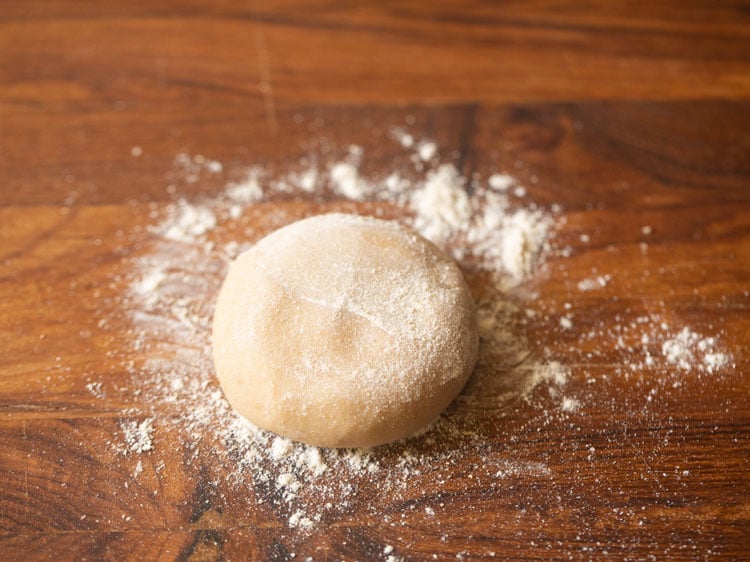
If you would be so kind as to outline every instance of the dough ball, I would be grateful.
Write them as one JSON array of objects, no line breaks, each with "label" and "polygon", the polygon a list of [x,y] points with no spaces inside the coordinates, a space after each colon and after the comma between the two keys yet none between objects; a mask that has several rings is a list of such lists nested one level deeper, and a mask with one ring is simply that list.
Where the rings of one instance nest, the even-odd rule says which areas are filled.
[{"label": "dough ball", "polygon": [[268,235],[233,262],[219,294],[213,326],[213,352],[216,372],[226,397],[236,410],[257,426],[298,441],[324,447],[369,447],[410,436],[437,418],[462,389],[475,366],[479,337],[472,297],[458,267],[431,243],[393,222],[342,214],[327,214],[295,222]]}]

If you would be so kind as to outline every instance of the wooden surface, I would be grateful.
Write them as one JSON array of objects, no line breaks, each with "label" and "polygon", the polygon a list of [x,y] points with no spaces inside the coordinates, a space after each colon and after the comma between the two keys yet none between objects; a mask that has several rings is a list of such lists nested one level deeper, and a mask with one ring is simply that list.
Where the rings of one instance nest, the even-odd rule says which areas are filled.
[{"label": "wooden surface", "polygon": [[[1,559],[258,559],[385,560],[389,544],[404,559],[518,559],[707,560],[750,558],[750,296],[750,15],[742,2],[605,3],[602,7],[576,2],[442,3],[228,2],[5,1],[0,12],[0,555]],[[571,330],[559,330],[558,319],[533,325],[528,338],[572,371],[565,391],[581,399],[579,410],[544,421],[549,397],[517,404],[483,422],[488,438],[481,447],[462,449],[457,461],[415,478],[397,500],[380,491],[382,475],[365,481],[349,507],[306,532],[288,527],[289,514],[223,482],[224,467],[209,454],[189,461],[185,446],[159,425],[182,414],[169,405],[147,403],[124,366],[132,349],[128,325],[111,306],[126,288],[121,258],[136,255],[149,245],[149,207],[158,212],[172,199],[170,173],[176,153],[205,154],[222,162],[228,174],[257,163],[281,175],[314,147],[329,146],[340,155],[351,143],[364,147],[373,173],[387,171],[398,156],[386,133],[411,115],[413,136],[433,139],[466,176],[508,170],[528,187],[528,199],[546,208],[559,203],[565,221],[555,238],[571,255],[549,257],[546,268],[527,282],[540,310],[563,311],[570,302],[576,315]],[[732,364],[716,376],[665,365],[630,369],[613,336],[613,325],[656,312],[672,326],[715,337]],[[132,479],[134,458],[113,449],[122,421],[148,415],[155,417],[154,450],[144,454],[146,482]],[[330,199],[268,202],[258,216],[284,209],[302,215],[337,206]],[[177,186],[185,197],[220,192],[227,175]],[[519,459],[544,471],[518,471],[500,482],[489,478],[489,467]],[[579,292],[575,284],[595,270],[613,277],[602,291]],[[86,387],[99,381],[111,392],[97,397]]]}]

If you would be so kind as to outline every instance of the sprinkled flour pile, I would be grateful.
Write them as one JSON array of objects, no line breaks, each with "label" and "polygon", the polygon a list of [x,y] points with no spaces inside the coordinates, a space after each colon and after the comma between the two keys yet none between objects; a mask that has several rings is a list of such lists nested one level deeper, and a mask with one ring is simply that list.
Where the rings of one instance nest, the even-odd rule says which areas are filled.
[{"label": "sprinkled flour pile", "polygon": [[702,337],[686,327],[675,336],[664,341],[662,345],[662,353],[670,364],[676,365],[681,369],[687,371],[697,365],[700,370],[712,373],[728,364],[729,358],[727,354],[716,351],[715,347],[717,343],[714,337]]},{"label": "sprinkled flour pile", "polygon": [[[317,156],[306,158],[302,168],[279,178],[258,167],[249,168],[212,198],[179,198],[165,207],[152,207],[151,238],[143,252],[128,263],[129,291],[117,305],[130,316],[133,357],[124,363],[133,378],[133,385],[150,403],[174,407],[175,416],[128,421],[122,424],[123,454],[159,454],[159,434],[185,444],[195,462],[203,455],[218,456],[225,469],[216,479],[228,479],[231,486],[246,487],[258,503],[271,503],[290,528],[308,532],[329,514],[344,513],[359,498],[359,483],[376,475],[383,494],[406,498],[410,481],[426,473],[437,487],[451,477],[451,465],[468,455],[481,455],[489,447],[484,431],[510,409],[536,402],[564,417],[576,414],[583,399],[564,392],[571,370],[547,350],[534,348],[526,334],[526,327],[536,322],[570,330],[576,323],[574,312],[540,314],[527,304],[536,296],[523,286],[543,271],[544,260],[570,251],[555,246],[555,233],[565,222],[559,208],[543,209],[526,200],[526,189],[507,173],[495,173],[468,181],[453,164],[441,161],[438,144],[426,139],[418,140],[402,129],[393,129],[392,138],[407,152],[412,168],[373,178],[360,173],[367,155],[361,147],[351,145],[341,159],[321,166]],[[413,228],[452,255],[482,297],[478,305],[482,342],[477,370],[461,396],[437,422],[417,437],[372,451],[328,450],[305,446],[254,428],[230,409],[214,378],[209,341],[214,301],[229,262],[266,233],[305,216],[335,210],[353,212],[356,204],[367,204],[365,213],[397,220]],[[660,347],[640,358],[645,366],[649,361],[686,370],[695,365],[710,374],[732,361],[714,339],[686,330],[676,332],[659,328]],[[484,465],[476,467],[478,478],[501,480],[523,472],[550,479],[550,469],[543,463],[518,461],[486,455]],[[225,172],[221,162],[182,153],[175,160],[173,173],[188,185]],[[581,294],[605,289],[613,279],[607,274],[597,274],[576,284]],[[315,193],[333,194],[336,202],[322,209],[313,197]],[[624,330],[618,345],[633,346]],[[102,394],[97,382],[89,384],[92,395]],[[271,210],[262,206],[269,200],[282,201]]]}]

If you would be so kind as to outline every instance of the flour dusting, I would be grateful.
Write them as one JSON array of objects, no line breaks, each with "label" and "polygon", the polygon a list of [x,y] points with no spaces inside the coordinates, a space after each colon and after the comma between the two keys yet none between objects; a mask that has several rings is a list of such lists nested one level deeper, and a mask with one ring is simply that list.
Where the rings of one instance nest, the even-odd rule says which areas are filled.
[{"label": "flour dusting", "polygon": [[[566,365],[549,349],[540,349],[529,334],[536,328],[571,333],[579,321],[572,306],[561,311],[536,307],[535,282],[550,258],[565,259],[571,250],[556,243],[556,232],[566,221],[559,205],[545,209],[532,202],[523,184],[506,171],[493,170],[487,176],[464,178],[453,161],[443,159],[436,141],[416,138],[404,128],[395,128],[390,136],[405,153],[411,169],[393,170],[385,177],[372,177],[362,172],[368,155],[360,146],[349,146],[341,159],[327,160],[324,154],[306,155],[302,168],[280,175],[254,165],[232,176],[220,193],[211,196],[179,197],[173,184],[168,189],[177,199],[154,212],[147,229],[153,238],[138,256],[127,260],[129,291],[116,303],[131,322],[130,358],[122,362],[145,403],[171,407],[179,414],[160,419],[156,430],[153,416],[121,423],[122,454],[159,453],[152,436],[156,432],[186,446],[188,458],[217,457],[225,469],[221,474],[205,476],[213,487],[228,485],[246,491],[258,505],[269,505],[295,533],[311,533],[331,516],[344,514],[361,501],[361,484],[377,477],[380,492],[396,500],[409,498],[410,482],[427,474],[435,484],[450,482],[453,467],[469,456],[482,455],[491,449],[487,430],[509,412],[526,407],[556,424],[581,414],[586,398],[568,389],[575,366]],[[306,446],[256,428],[232,410],[215,381],[211,359],[210,334],[215,298],[229,262],[262,236],[301,217],[333,210],[313,203],[317,189],[330,189],[342,205],[366,205],[368,214],[390,216],[422,234],[452,256],[481,291],[477,309],[481,343],[477,369],[459,398],[434,424],[412,438],[372,450],[332,450]],[[716,338],[700,335],[688,329],[674,331],[660,315],[654,315],[610,326],[592,327],[588,338],[606,331],[615,339],[613,348],[626,355],[632,368],[666,367],[714,374],[732,363]],[[551,479],[555,469],[542,460],[499,460],[494,454],[476,469],[477,477],[500,487],[502,481],[521,474]],[[225,167],[216,160],[180,152],[173,163],[174,183],[192,184],[207,176],[224,177]],[[311,205],[301,215],[282,206],[272,211],[254,212],[267,200],[280,194]],[[581,292],[600,291],[615,281],[613,274],[598,272],[573,284]],[[94,382],[87,387],[93,396],[104,396],[101,384]],[[386,513],[385,522],[398,526],[397,517]],[[391,545],[382,553],[393,558]]]},{"label": "flour dusting", "polygon": [[152,436],[153,432],[153,419],[148,418],[140,422],[132,420],[123,422],[121,426],[128,452],[141,453],[153,450]]},{"label": "flour dusting", "polygon": [[686,371],[696,367],[701,370],[713,373],[728,363],[729,359],[728,355],[716,350],[716,337],[702,337],[685,326],[679,333],[663,342],[662,347],[662,353],[669,363],[677,366],[682,370]]}]

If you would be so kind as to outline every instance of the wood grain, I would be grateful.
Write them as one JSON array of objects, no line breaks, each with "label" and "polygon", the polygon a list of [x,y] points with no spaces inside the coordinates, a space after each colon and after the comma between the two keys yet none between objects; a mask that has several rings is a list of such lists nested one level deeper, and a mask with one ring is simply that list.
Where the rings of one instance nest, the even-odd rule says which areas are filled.
[{"label": "wood grain", "polygon": [[[741,560],[750,553],[750,297],[750,21],[744,3],[603,4],[546,2],[462,3],[197,2],[4,1],[0,17],[0,534],[0,557],[7,560],[156,559],[205,560],[385,560],[385,545],[406,560],[488,559]],[[334,162],[354,143],[365,148],[364,175],[381,176],[409,162],[388,131],[409,117],[415,138],[431,137],[466,177],[508,170],[528,188],[527,200],[546,208],[560,204],[564,221],[555,238],[570,255],[551,256],[525,287],[538,296],[530,306],[550,313],[550,321],[525,327],[533,350],[549,352],[572,370],[565,392],[580,399],[580,410],[552,417],[553,398],[540,391],[532,404],[519,400],[500,415],[490,408],[477,422],[488,438],[463,449],[458,463],[426,469],[397,498],[386,493],[385,474],[362,482],[349,506],[308,533],[289,527],[289,511],[261,486],[231,486],[219,454],[195,455],[170,429],[185,412],[139,393],[124,363],[145,358],[132,350],[127,317],[115,301],[127,289],[126,264],[153,245],[150,214],[180,196],[214,195],[250,165],[262,165],[272,175],[300,169],[300,159],[313,151]],[[717,376],[656,365],[632,370],[611,326],[656,313],[671,325],[718,337],[734,367]],[[314,200],[281,197],[261,206],[252,219],[270,231],[277,211],[293,216],[340,208],[372,214],[378,205],[343,203],[323,192]],[[174,158],[182,150],[222,161],[225,172],[187,184],[175,171]],[[154,420],[154,450],[138,455],[119,450],[123,420]],[[601,291],[581,292],[576,286],[595,271],[612,275]],[[508,460],[545,468],[495,479]],[[566,303],[572,303],[576,321],[569,331],[558,325]],[[467,270],[473,289],[481,297],[482,276]],[[105,392],[95,396],[86,385],[101,381]]]}]

